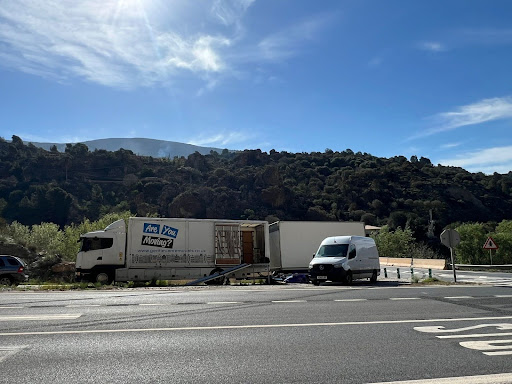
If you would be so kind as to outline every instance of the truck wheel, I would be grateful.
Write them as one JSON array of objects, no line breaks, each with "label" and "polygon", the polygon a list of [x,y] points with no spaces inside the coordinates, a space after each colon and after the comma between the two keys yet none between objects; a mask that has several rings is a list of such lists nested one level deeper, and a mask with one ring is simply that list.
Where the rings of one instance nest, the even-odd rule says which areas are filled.
[{"label": "truck wheel", "polygon": [[377,272],[378,271],[374,270],[370,279],[370,282],[375,283],[377,280]]},{"label": "truck wheel", "polygon": [[1,277],[0,278],[0,286],[4,285],[9,286],[13,284],[13,283],[12,279],[8,276],[3,276]]},{"label": "truck wheel", "polygon": [[352,271],[348,271],[345,276],[344,281],[345,284],[348,285],[352,285],[353,281]]},{"label": "truck wheel", "polygon": [[109,272],[105,271],[101,271],[97,273],[94,280],[96,283],[100,283],[102,285],[107,285],[111,283],[113,279],[112,280],[111,275]]}]

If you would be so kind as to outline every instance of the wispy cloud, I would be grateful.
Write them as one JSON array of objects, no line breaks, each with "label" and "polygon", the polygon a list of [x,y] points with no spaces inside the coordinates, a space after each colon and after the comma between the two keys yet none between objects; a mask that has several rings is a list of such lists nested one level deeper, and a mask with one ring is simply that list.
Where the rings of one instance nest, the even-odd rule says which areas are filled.
[{"label": "wispy cloud", "polygon": [[409,138],[409,140],[429,136],[438,133],[457,129],[461,127],[480,124],[501,119],[512,119],[512,97],[503,97],[497,98],[484,99],[478,102],[456,108],[454,111],[440,113],[432,117],[434,127],[428,129]]},{"label": "wispy cloud", "polygon": [[436,42],[431,41],[427,42],[422,42],[418,45],[420,49],[432,52],[441,52],[447,50],[446,46],[439,42]]},{"label": "wispy cloud", "polygon": [[463,143],[458,142],[456,143],[450,143],[442,144],[440,147],[440,149],[446,150],[444,149],[450,149],[458,147]]},{"label": "wispy cloud", "polygon": [[44,1],[19,0],[2,3],[0,10],[0,66],[65,82],[76,78],[111,87],[130,88],[160,84],[171,84],[186,74],[190,74],[208,84],[197,94],[209,89],[225,75],[235,76],[248,63],[274,62],[300,53],[305,41],[313,41],[316,33],[332,16],[312,15],[310,19],[290,26],[259,39],[259,43],[248,43],[243,23],[245,16],[256,0],[210,0],[210,8],[185,0],[174,0],[170,2],[163,0],[91,0],[79,2],[72,0],[50,0]]},{"label": "wispy cloud", "polygon": [[445,165],[461,167],[473,172],[478,172],[491,173],[496,172],[503,173],[507,173],[512,170],[512,146],[504,146],[502,147],[496,147],[475,151],[458,154],[458,155],[452,158],[448,158],[439,160],[439,163]]},{"label": "wispy cloud", "polygon": [[[231,46],[233,31],[228,29],[223,36],[213,29],[209,32],[194,31],[186,35],[170,29],[157,21],[160,16],[146,8],[152,3],[135,0],[92,0],[85,2],[67,0],[36,2],[29,0],[2,3],[0,10],[0,43],[2,47],[0,55],[0,65],[40,76],[56,78],[61,80],[77,77],[108,86],[123,87],[142,86],[171,81],[181,71],[188,71],[198,75],[221,72],[228,68],[223,58],[226,49]],[[225,25],[236,23],[252,2],[248,0],[216,0],[214,4],[213,18],[220,18]],[[175,1],[172,6],[177,6],[183,2]],[[198,20],[190,25],[200,24]]]},{"label": "wispy cloud", "polygon": [[203,146],[224,147],[229,145],[231,149],[232,148],[236,147],[240,148],[252,142],[256,138],[254,134],[250,133],[240,132],[223,132],[219,133],[215,133],[210,135],[206,134],[200,135],[196,138],[188,140],[186,140],[187,143],[195,145]]}]

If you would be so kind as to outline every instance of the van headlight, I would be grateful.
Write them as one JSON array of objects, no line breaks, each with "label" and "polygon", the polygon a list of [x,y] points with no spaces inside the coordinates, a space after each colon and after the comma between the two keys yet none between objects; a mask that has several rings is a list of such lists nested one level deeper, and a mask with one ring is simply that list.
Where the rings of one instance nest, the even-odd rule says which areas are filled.
[{"label": "van headlight", "polygon": [[313,264],[309,264],[309,269],[313,269]]},{"label": "van headlight", "polygon": [[343,265],[341,264],[334,264],[334,268],[338,269],[343,267]]}]

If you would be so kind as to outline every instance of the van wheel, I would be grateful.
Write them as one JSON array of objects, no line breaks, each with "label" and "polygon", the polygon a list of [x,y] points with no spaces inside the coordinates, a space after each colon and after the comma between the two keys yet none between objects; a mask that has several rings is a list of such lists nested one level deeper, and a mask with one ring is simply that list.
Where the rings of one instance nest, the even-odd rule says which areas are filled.
[{"label": "van wheel", "polygon": [[320,285],[320,281],[316,280],[313,280],[312,282],[315,286],[319,286]]},{"label": "van wheel", "polygon": [[350,271],[346,273],[344,280],[345,284],[350,285],[352,285],[353,281],[353,279],[352,272]]},{"label": "van wheel", "polygon": [[375,283],[377,280],[377,272],[378,271],[374,270],[370,279],[370,282]]}]

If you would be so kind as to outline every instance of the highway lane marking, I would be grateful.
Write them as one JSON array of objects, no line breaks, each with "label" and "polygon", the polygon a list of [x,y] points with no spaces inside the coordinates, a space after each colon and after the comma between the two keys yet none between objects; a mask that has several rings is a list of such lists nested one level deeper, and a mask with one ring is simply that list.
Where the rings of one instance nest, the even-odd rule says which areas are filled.
[{"label": "highway lane marking", "polygon": [[74,305],[67,305],[64,307],[69,308],[76,308],[93,307],[99,307],[102,305],[96,304],[76,304]]},{"label": "highway lane marking", "polygon": [[21,306],[0,306],[0,309],[22,309],[25,307]]},{"label": "highway lane marking", "polygon": [[444,297],[444,299],[473,299],[477,297],[467,296],[451,296],[449,297]]},{"label": "highway lane marking", "polygon": [[338,299],[333,301],[337,302],[358,302],[367,301],[367,299]]},{"label": "highway lane marking", "polygon": [[303,303],[308,302],[305,300],[273,300],[272,303]]},{"label": "highway lane marking", "polygon": [[206,304],[216,305],[221,304],[238,304],[242,302],[232,301],[225,301],[223,302],[207,302]]},{"label": "highway lane marking", "polygon": [[422,298],[417,297],[404,297],[402,298],[398,297],[396,298],[389,298],[389,300],[397,301],[400,300],[418,300]]},{"label": "highway lane marking", "polygon": [[139,306],[162,306],[165,304],[155,303],[143,303],[139,304]]},{"label": "highway lane marking", "polygon": [[494,295],[494,297],[499,298],[512,298],[512,295]]},{"label": "highway lane marking", "polygon": [[[507,339],[505,340],[482,340],[474,341],[460,342],[459,344],[463,347],[470,349],[482,351],[483,354],[490,356],[499,356],[512,355],[512,339]],[[504,344],[506,345],[499,345]]]},{"label": "highway lane marking", "polygon": [[447,339],[468,338],[478,338],[491,337],[508,336],[512,336],[512,333],[486,333],[482,334],[475,334],[455,335],[444,335],[436,336],[437,338],[442,339]]},{"label": "highway lane marking", "polygon": [[369,325],[389,325],[411,323],[452,322],[478,321],[499,320],[512,320],[512,316],[503,316],[501,317],[481,317],[469,318],[421,319],[399,320],[365,321],[358,322],[354,321],[350,322],[319,323],[271,324],[247,325],[231,325],[209,326],[181,327],[153,328],[115,329],[70,330],[68,331],[44,331],[22,332],[1,332],[0,336],[20,336],[43,335],[60,335],[83,334],[123,333],[157,332],[172,331],[229,330],[242,329],[254,329],[285,328],[315,327],[324,326],[346,326]]},{"label": "highway lane marking", "polygon": [[76,319],[82,316],[82,314],[56,314],[52,315],[10,315],[0,316],[0,321],[32,321],[53,320],[69,320]]},{"label": "highway lane marking", "polygon": [[450,384],[454,383],[475,384],[503,384],[512,382],[512,373],[502,373],[498,374],[483,375],[473,376],[451,377],[428,379],[412,380],[400,381],[386,382],[372,383],[375,384]]}]

